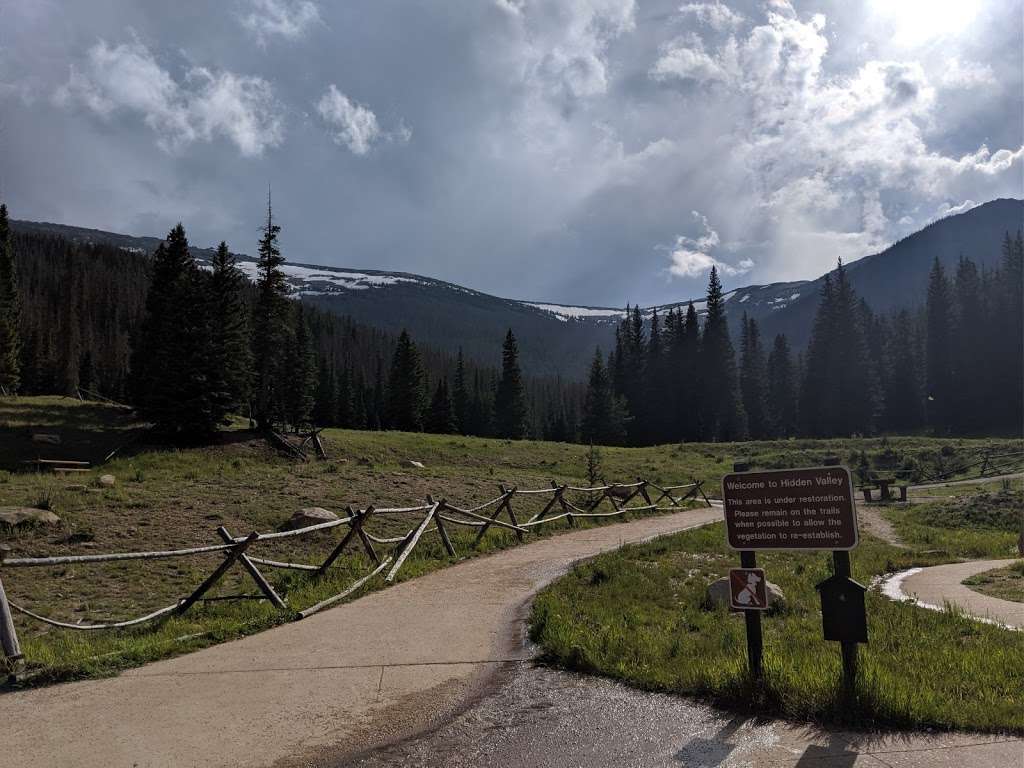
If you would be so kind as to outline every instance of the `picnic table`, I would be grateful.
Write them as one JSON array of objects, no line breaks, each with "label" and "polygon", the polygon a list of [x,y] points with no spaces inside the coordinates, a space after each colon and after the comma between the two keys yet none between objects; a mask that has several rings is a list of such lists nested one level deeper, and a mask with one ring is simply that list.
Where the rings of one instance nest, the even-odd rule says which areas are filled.
[{"label": "picnic table", "polygon": [[[891,486],[896,484],[899,490],[899,501],[903,502],[907,502],[907,483],[901,483],[895,479],[890,477],[877,477],[874,482],[877,486],[879,493],[879,502],[894,501]],[[869,502],[873,501],[872,492],[876,490],[875,485],[868,484],[860,486],[865,501]]]}]

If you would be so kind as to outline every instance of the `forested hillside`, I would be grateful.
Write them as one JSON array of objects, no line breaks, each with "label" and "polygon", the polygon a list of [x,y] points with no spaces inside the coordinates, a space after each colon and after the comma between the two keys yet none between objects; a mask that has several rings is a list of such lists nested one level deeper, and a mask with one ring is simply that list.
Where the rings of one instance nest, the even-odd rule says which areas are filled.
[{"label": "forested hillside", "polygon": [[[929,264],[926,300],[913,308],[876,312],[852,279],[865,268],[841,265],[818,281],[809,341],[804,350],[784,334],[767,335],[755,314],[741,314],[737,339],[726,311],[744,306],[724,291],[713,269],[706,299],[663,311],[634,308],[613,329],[614,343],[588,351],[592,360],[586,384],[529,374],[521,364],[527,344],[513,326],[491,340],[501,368],[479,363],[471,356],[421,343],[419,324],[391,334],[294,298],[269,210],[258,261],[242,268],[225,243],[215,251],[190,248],[184,228],[176,226],[150,257],[136,245],[98,244],[85,237],[70,241],[39,229],[9,233],[5,216],[0,237],[5,256],[0,265],[0,369],[4,389],[36,394],[74,394],[79,388],[136,405],[152,421],[186,433],[212,428],[231,412],[252,416],[263,425],[292,429],[336,425],[360,429],[394,429],[639,445],[678,441],[918,432],[945,434],[1016,434],[1022,425],[1024,244],[1019,231],[992,240],[979,263],[962,256],[951,271],[937,255]],[[17,279],[4,288],[11,268]]]},{"label": "forested hillside", "polygon": [[[131,400],[130,375],[133,344],[138,340],[152,273],[152,258],[135,250],[138,246],[98,244],[82,238],[75,242],[48,233],[21,230],[10,235],[21,298],[20,392],[27,394],[74,394],[79,387],[119,401]],[[386,424],[383,414],[386,383],[398,336],[307,305],[303,310],[316,360],[317,424],[377,428]],[[574,418],[582,399],[583,385],[548,377],[526,376],[524,380],[530,431],[541,435],[555,414],[568,413]],[[462,368],[475,421],[474,432],[489,434],[488,415],[499,370],[465,357]],[[460,356],[428,345],[418,344],[425,379],[435,385],[443,379],[454,383]],[[256,301],[256,286],[242,283],[246,312],[251,313]],[[502,335],[492,341],[500,357]],[[200,249],[200,255],[209,260],[214,252]]]}]

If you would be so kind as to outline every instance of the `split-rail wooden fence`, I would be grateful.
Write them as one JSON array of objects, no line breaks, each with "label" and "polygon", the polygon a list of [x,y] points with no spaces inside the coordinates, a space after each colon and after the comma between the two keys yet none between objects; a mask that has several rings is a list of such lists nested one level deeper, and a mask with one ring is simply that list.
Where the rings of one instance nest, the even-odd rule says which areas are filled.
[{"label": "split-rail wooden fence", "polygon": [[[410,507],[381,508],[371,505],[363,509],[347,508],[345,517],[292,530],[234,536],[223,525],[216,530],[220,542],[207,545],[171,550],[17,558],[5,557],[6,550],[0,547],[0,571],[7,569],[189,557],[222,552],[223,560],[190,594],[168,605],[133,619],[101,623],[69,623],[39,614],[8,599],[0,579],[0,648],[11,669],[19,670],[23,657],[13,621],[12,609],[28,618],[55,627],[79,631],[109,630],[130,627],[184,613],[204,597],[236,564],[245,570],[259,589],[259,594],[234,597],[267,600],[281,611],[291,611],[293,620],[301,620],[340,602],[386,570],[385,582],[392,582],[424,534],[435,531],[449,556],[458,556],[448,531],[448,525],[478,529],[472,547],[477,547],[491,526],[513,531],[520,542],[534,527],[562,520],[571,528],[577,519],[613,517],[642,512],[681,510],[686,502],[700,497],[710,505],[700,481],[665,487],[638,478],[635,483],[580,487],[552,482],[549,488],[523,489],[501,485],[499,496],[471,507],[460,507],[429,495],[423,504]],[[361,547],[374,565],[373,569],[340,592],[299,612],[291,608],[261,572],[260,567],[295,570],[322,576],[353,543]],[[252,550],[261,543],[295,537],[346,526],[345,534],[319,565],[278,561],[256,556]],[[366,527],[374,517],[423,514],[417,525],[403,535],[394,537],[375,536]],[[517,496],[550,496],[540,512],[521,522],[512,504]],[[587,494],[587,501],[573,503],[568,494]],[[609,502],[611,510],[597,511],[603,502]],[[644,504],[629,506],[638,497]],[[386,555],[376,547],[390,548]]]}]

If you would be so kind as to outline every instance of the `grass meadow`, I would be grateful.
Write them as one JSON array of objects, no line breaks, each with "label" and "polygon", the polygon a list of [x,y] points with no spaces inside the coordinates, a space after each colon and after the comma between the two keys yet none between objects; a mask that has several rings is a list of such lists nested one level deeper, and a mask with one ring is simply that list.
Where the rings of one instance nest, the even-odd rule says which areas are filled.
[{"label": "grass meadow", "polygon": [[[875,588],[867,593],[869,644],[860,646],[859,677],[852,698],[842,691],[839,645],[822,640],[820,603],[814,586],[833,572],[829,553],[763,552],[757,557],[769,580],[781,586],[786,600],[763,617],[765,674],[762,685],[752,685],[747,674],[743,617],[722,607],[707,609],[704,604],[705,585],[738,565],[738,555],[726,548],[722,523],[609,553],[579,566],[536,598],[531,618],[531,634],[548,661],[582,671],[608,676],[645,689],[693,695],[732,709],[817,722],[862,727],[930,728],[1023,733],[1024,725],[1024,634],[971,620],[954,611],[938,612],[888,600]],[[1020,491],[1001,490],[886,511],[908,546],[902,549],[868,536],[852,554],[854,578],[869,586],[886,573],[969,558],[1008,558],[1016,555],[1016,525],[1024,500]]]},{"label": "grass meadow", "polygon": [[[588,483],[586,449],[582,445],[404,433],[328,430],[322,434],[330,460],[298,463],[276,452],[239,422],[209,445],[178,447],[148,444],[146,434],[127,409],[53,397],[0,399],[0,504],[51,508],[63,521],[56,527],[0,530],[0,543],[10,547],[11,558],[180,548],[220,542],[214,530],[222,525],[236,535],[277,529],[299,508],[318,505],[342,514],[347,506],[415,506],[429,494],[466,506],[498,496],[498,484],[532,489],[555,483]],[[829,453],[888,472],[896,467],[921,474],[962,466],[967,477],[975,457],[987,450],[1010,451],[1021,443],[1003,440],[939,440],[923,437],[823,441],[799,440],[734,444],[689,444],[639,448],[601,447],[600,479],[627,483],[641,477],[663,485],[702,479],[713,497],[721,476],[741,457],[766,468],[816,463]],[[35,683],[105,674],[263,629],[289,618],[264,602],[208,602],[156,625],[128,630],[81,632],[52,628],[16,615],[17,628]],[[183,559],[0,570],[10,599],[41,614],[72,623],[117,621],[143,614],[189,594],[219,563],[218,554]],[[352,549],[322,578],[263,568],[289,605],[299,610],[339,591],[369,571],[369,560]],[[336,544],[341,532],[327,531],[305,537],[258,544],[253,554],[271,559],[316,564]],[[451,563],[435,534],[426,535],[398,576],[404,580]],[[90,460],[96,467],[82,476],[64,477],[28,470],[22,461],[38,458]],[[215,597],[255,591],[243,571],[235,567],[211,595]],[[416,517],[377,518],[368,528],[377,535],[402,535],[416,523]],[[493,527],[479,548],[481,554],[517,544],[515,537]],[[517,514],[529,516],[544,502],[539,496],[514,499]],[[472,532],[453,531],[458,555],[469,556]],[[61,435],[59,447],[31,441],[37,431]],[[117,479],[114,487],[101,487],[98,477],[110,473]],[[534,535],[549,535],[564,530],[564,520]],[[402,468],[405,458],[423,462],[424,469]],[[362,591],[382,586],[378,577]],[[120,448],[111,460],[101,463],[114,448]],[[587,524],[616,524],[612,518]]]}]

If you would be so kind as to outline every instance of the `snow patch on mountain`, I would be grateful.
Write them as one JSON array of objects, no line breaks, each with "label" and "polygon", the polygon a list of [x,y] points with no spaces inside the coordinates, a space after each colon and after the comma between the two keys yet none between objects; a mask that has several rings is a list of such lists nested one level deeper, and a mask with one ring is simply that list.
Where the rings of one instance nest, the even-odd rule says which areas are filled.
[{"label": "snow patch on mountain", "polygon": [[[301,295],[325,295],[344,290],[365,290],[405,283],[416,283],[421,282],[413,278],[387,274],[372,274],[360,272],[290,264],[284,264],[281,268],[294,292]],[[237,266],[254,283],[258,278],[258,263],[253,261],[238,261]]]}]

